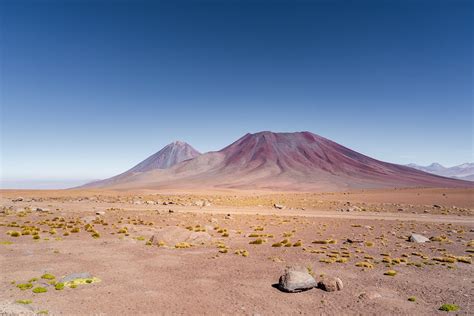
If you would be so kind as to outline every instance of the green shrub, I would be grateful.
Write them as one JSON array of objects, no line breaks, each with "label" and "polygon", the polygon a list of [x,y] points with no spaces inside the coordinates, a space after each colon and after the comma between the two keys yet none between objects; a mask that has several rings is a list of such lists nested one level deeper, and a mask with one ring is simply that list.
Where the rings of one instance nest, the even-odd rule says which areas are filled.
[{"label": "green shrub", "polygon": [[47,289],[43,287],[37,287],[33,289],[33,293],[43,293],[47,292]]},{"label": "green shrub", "polygon": [[49,273],[42,275],[41,278],[44,279],[52,280],[55,279],[55,276],[51,274],[47,274]]},{"label": "green shrub", "polygon": [[64,289],[65,286],[64,283],[56,283],[55,288],[55,290],[60,290]]},{"label": "green shrub", "polygon": [[30,283],[26,283],[22,284],[18,284],[17,287],[21,290],[25,290],[30,289],[34,286]]},{"label": "green shrub", "polygon": [[249,242],[249,244],[254,244],[258,245],[263,244],[264,240],[263,242],[263,239],[259,238],[255,240]]},{"label": "green shrub", "polygon": [[439,310],[448,312],[452,311],[456,311],[459,310],[459,306],[458,306],[454,304],[443,304],[439,309]]},{"label": "green shrub", "polygon": [[391,276],[392,276],[392,277],[396,275],[398,273],[394,270],[389,270],[385,272],[384,275]]}]

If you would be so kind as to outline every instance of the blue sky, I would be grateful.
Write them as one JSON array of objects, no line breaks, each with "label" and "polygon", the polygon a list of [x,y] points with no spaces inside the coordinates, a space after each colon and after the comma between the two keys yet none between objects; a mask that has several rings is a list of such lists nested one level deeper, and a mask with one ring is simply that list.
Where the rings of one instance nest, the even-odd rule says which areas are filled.
[{"label": "blue sky", "polygon": [[247,132],[272,131],[311,131],[375,158],[391,162],[428,164],[436,161],[448,166],[473,160],[473,61],[472,57],[473,1],[382,1],[42,1],[0,1],[1,29],[1,178],[10,180],[67,179],[96,179],[114,175],[127,169],[174,140],[185,140],[201,151],[219,150]]}]

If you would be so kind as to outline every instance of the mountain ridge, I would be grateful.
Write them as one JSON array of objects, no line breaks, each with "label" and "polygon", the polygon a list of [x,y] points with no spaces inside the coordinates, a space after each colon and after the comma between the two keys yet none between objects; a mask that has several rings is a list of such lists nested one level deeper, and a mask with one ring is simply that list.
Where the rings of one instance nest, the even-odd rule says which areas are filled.
[{"label": "mountain ridge", "polygon": [[167,169],[155,169],[150,171],[134,173],[111,182],[107,180],[88,187],[102,187],[120,189],[204,188],[259,189],[308,191],[321,190],[343,190],[355,188],[376,188],[424,186],[433,187],[455,187],[470,186],[468,182],[433,175],[405,166],[380,161],[356,152],[330,140],[310,132],[278,133],[264,131],[252,134],[248,133],[219,151],[209,152],[179,163]]},{"label": "mountain ridge", "polygon": [[454,166],[450,167],[446,167],[438,163],[434,162],[429,165],[425,166],[418,165],[413,163],[407,165],[407,166],[429,173],[436,174],[436,175],[466,180],[471,181],[474,179],[474,163],[469,163],[469,162]]}]

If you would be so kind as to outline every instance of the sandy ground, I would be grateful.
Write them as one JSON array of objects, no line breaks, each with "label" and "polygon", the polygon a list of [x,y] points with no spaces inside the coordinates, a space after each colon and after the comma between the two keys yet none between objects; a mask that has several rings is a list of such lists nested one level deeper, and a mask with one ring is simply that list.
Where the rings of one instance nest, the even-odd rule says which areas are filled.
[{"label": "sandy ground", "polygon": [[[474,276],[471,262],[474,246],[474,190],[452,189],[399,189],[319,194],[315,193],[221,192],[124,192],[100,191],[1,191],[0,204],[0,312],[66,314],[142,315],[147,314],[232,314],[255,315],[292,314],[331,315],[443,315],[438,307],[447,303],[459,305],[460,309],[452,314],[473,315]],[[304,292],[292,294],[282,292],[274,286],[286,265],[298,264],[310,268],[317,281],[323,274],[342,278],[344,289],[338,292],[326,292],[317,288]],[[53,284],[66,274],[87,272],[101,281],[56,290]],[[409,243],[406,238],[412,233],[418,233],[435,239],[424,244]],[[46,289],[46,293],[33,293],[32,289],[20,290],[17,285],[26,283],[33,278],[39,279],[31,282],[33,288],[40,286]],[[54,275],[56,280],[40,279],[45,272]],[[372,268],[362,268],[355,265],[361,262],[371,263]],[[286,239],[288,247],[271,247]],[[396,270],[396,276],[383,275],[388,270]],[[175,248],[184,241],[191,248]],[[249,252],[247,257],[234,253],[240,250]],[[283,210],[274,208],[274,203],[285,205]],[[30,304],[18,304],[17,300],[31,300]],[[146,245],[151,236],[156,236],[152,245]],[[249,244],[260,238],[263,244]],[[198,239],[191,240],[189,234],[198,235]],[[32,239],[36,230],[40,239]],[[361,243],[347,243],[348,238]],[[17,237],[12,232],[26,233]],[[408,297],[415,297],[415,302],[408,301]],[[11,201],[21,196],[23,201]]]}]

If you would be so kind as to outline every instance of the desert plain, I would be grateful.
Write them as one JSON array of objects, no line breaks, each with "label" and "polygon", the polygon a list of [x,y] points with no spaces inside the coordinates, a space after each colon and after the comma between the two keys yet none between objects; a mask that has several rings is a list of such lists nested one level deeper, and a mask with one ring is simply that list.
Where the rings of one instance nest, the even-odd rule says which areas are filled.
[{"label": "desert plain", "polygon": [[[347,315],[473,315],[474,279],[472,260],[474,252],[474,189],[409,188],[399,189],[355,190],[346,192],[302,193],[241,190],[187,191],[119,191],[92,189],[72,190],[2,190],[0,199],[0,314],[98,315],[195,314],[220,315],[272,315],[276,314]],[[317,287],[296,293],[283,292],[278,283],[287,266],[303,266],[316,282],[329,278],[340,278],[342,289],[329,292]],[[408,240],[413,233],[425,236],[429,241],[419,243]],[[440,309],[458,309],[446,313]]]}]

